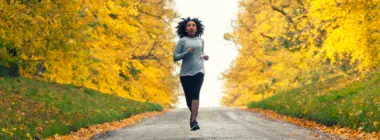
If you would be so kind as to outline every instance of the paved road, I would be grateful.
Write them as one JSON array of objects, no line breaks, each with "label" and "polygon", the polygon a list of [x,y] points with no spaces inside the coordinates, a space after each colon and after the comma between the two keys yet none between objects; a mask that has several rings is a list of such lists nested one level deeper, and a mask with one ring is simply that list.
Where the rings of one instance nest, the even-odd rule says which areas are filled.
[{"label": "paved road", "polygon": [[[231,108],[200,108],[200,111],[198,119],[201,129],[197,131],[189,131],[189,118],[190,114],[188,110],[184,109],[177,109],[156,117],[148,118],[133,126],[106,133],[106,134],[96,136],[92,139],[121,140],[210,140],[256,140],[288,140],[293,139],[297,140],[314,139],[329,139],[326,134],[310,130],[284,122],[266,119],[257,113],[244,111],[239,109]],[[315,134],[320,134],[320,137],[315,137],[310,134],[311,132]]]}]

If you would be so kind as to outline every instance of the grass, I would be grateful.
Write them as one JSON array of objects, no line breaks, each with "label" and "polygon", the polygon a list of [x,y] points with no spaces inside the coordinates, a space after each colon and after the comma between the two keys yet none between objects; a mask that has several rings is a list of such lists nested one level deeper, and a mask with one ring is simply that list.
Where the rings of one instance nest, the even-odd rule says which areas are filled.
[{"label": "grass", "polygon": [[380,131],[380,73],[374,73],[367,77],[366,79],[359,82],[354,82],[343,86],[340,84],[345,82],[348,78],[336,77],[323,82],[310,84],[306,86],[281,93],[279,93],[260,102],[250,102],[248,105],[249,108],[261,108],[273,110],[278,113],[299,118],[305,118],[328,126],[337,125],[344,127],[349,127],[353,129],[361,129],[367,132],[375,132]]},{"label": "grass", "polygon": [[164,108],[160,105],[146,102],[145,103],[127,99],[112,95],[100,93],[96,91],[85,88],[76,87],[71,85],[63,85],[52,83],[28,79],[20,77],[14,78],[2,75],[6,77],[0,77],[0,139],[24,139],[31,138],[35,139],[46,138],[57,134],[61,135],[94,124],[123,119],[127,118],[134,114],[151,111],[160,111]]}]

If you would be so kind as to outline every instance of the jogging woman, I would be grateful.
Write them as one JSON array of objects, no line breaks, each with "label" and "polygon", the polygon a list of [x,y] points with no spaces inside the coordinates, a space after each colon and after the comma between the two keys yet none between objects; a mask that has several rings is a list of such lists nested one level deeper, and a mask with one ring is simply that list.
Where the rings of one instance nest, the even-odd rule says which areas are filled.
[{"label": "jogging woman", "polygon": [[173,57],[175,62],[182,60],[182,64],[180,72],[180,79],[185,95],[188,109],[191,113],[190,120],[190,130],[192,131],[200,129],[200,127],[196,119],[198,115],[199,101],[199,96],[200,92],[203,82],[205,73],[204,60],[208,60],[209,56],[205,55],[204,50],[204,40],[199,36],[203,35],[204,26],[198,18],[182,18],[182,21],[178,23],[177,27],[177,34],[180,38],[175,48]]}]

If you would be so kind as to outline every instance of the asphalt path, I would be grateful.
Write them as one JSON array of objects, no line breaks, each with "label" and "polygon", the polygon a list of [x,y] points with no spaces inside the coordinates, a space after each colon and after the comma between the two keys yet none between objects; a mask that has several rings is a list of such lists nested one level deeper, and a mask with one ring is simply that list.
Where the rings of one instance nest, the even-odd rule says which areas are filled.
[{"label": "asphalt path", "polygon": [[190,113],[187,109],[176,109],[169,111],[162,115],[144,119],[143,121],[132,126],[101,134],[95,136],[91,139],[100,140],[181,140],[299,140],[330,139],[327,134],[315,130],[311,130],[285,122],[269,119],[258,113],[245,111],[237,108],[225,108],[222,107],[218,108],[200,108],[198,120],[200,127],[200,129],[196,131],[190,131],[189,121]]}]

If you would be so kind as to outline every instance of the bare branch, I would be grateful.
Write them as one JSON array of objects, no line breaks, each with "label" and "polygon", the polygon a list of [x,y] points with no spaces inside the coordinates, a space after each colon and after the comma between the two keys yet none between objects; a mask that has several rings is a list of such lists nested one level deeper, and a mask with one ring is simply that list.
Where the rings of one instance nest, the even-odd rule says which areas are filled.
[{"label": "bare branch", "polygon": [[152,55],[151,56],[147,55],[142,55],[136,56],[138,55],[132,55],[132,59],[137,60],[159,60],[157,61],[161,60],[157,57]]},{"label": "bare branch", "polygon": [[[141,0],[140,2],[136,7],[139,12],[152,17],[159,19],[163,21],[167,24],[170,25],[170,22],[169,22],[165,20],[164,21],[163,15],[165,14],[165,10],[164,10],[158,15],[153,14],[145,11],[140,8],[142,3],[141,4]],[[161,10],[162,9],[166,9],[162,6],[165,5],[161,3],[165,2],[162,0],[161,1],[154,3],[151,4],[156,5],[161,4]]]},{"label": "bare branch", "polygon": [[262,33],[260,33],[260,35],[271,40],[272,42],[274,39],[274,38],[269,36]]},{"label": "bare branch", "polygon": [[293,21],[290,16],[289,16],[282,10],[277,7],[276,7],[272,4],[272,0],[268,0],[270,1],[271,8],[276,11],[279,12],[286,17],[287,20],[291,23],[293,23]]}]

